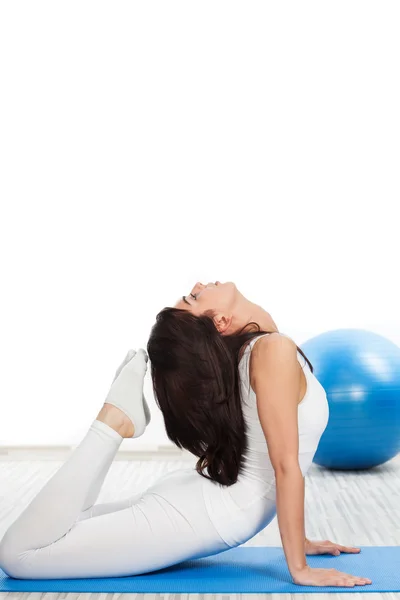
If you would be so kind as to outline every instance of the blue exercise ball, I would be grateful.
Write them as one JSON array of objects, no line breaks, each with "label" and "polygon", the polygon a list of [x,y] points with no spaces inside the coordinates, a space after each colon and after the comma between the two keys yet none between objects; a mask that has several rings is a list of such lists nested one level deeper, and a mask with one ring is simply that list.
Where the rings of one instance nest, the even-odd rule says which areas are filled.
[{"label": "blue exercise ball", "polygon": [[347,470],[358,469],[367,469],[384,463],[397,455],[400,451],[400,348],[382,336],[365,330],[353,329],[340,329],[326,332],[311,339],[300,346],[313,365],[315,375],[325,389],[329,405],[329,422],[322,436],[313,461],[326,468]]}]

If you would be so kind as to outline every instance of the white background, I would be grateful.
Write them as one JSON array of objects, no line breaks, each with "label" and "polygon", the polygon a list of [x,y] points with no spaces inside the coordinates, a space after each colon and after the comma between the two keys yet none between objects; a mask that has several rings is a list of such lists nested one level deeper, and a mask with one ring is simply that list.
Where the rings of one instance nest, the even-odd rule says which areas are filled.
[{"label": "white background", "polygon": [[[282,332],[292,336],[299,345],[310,337],[333,328],[358,327],[381,333],[400,345],[399,304],[399,267],[400,63],[399,4],[391,1],[280,2],[190,1],[93,1],[4,2],[0,6],[0,112],[1,390],[0,444],[11,445],[71,443],[82,437],[103,403],[117,368],[129,348],[145,347],[157,312],[190,291],[196,281],[234,281],[243,294],[269,311]],[[160,410],[154,404],[149,371],[144,385],[154,419],[140,440],[124,440],[124,446],[167,442]]]}]

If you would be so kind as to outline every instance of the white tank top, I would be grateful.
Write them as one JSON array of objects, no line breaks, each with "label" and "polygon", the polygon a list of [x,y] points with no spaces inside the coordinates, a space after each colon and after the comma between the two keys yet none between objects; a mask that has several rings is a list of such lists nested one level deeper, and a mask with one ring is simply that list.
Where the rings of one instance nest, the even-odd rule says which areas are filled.
[{"label": "white tank top", "polygon": [[[210,518],[222,538],[231,546],[243,543],[252,537],[267,525],[276,514],[276,489],[275,474],[269,455],[266,440],[258,415],[256,395],[250,384],[249,368],[251,351],[258,339],[268,334],[262,334],[254,338],[247,345],[239,364],[239,375],[243,414],[247,427],[248,447],[244,454],[243,473],[239,474],[237,482],[230,486],[225,486],[213,481],[203,478],[203,493]],[[307,387],[305,395],[298,407],[299,455],[299,465],[304,476],[311,465],[321,437],[328,423],[329,409],[325,390],[311,371],[303,356],[297,350],[297,357],[306,377]]]}]

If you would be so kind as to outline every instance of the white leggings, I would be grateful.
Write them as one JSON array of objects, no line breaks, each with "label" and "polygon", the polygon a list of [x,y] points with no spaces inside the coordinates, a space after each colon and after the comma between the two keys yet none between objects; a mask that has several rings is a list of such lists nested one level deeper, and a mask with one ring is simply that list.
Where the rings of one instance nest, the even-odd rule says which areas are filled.
[{"label": "white leggings", "polygon": [[208,515],[202,493],[202,477],[194,471],[175,472],[164,478],[154,494],[151,489],[124,500],[94,505],[105,478],[123,438],[106,424],[95,419],[83,439],[66,461],[8,529],[0,543],[0,566],[10,577],[25,579],[89,578],[127,576],[145,573],[167,567],[185,560],[207,556],[228,550],[230,546],[220,537]]}]

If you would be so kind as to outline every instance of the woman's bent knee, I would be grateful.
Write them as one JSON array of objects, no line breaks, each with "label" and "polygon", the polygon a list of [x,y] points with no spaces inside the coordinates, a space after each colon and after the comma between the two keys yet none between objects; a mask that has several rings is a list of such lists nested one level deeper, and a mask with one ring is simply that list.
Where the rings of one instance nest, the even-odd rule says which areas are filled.
[{"label": "woman's bent knee", "polygon": [[18,578],[22,578],[21,559],[21,554],[9,539],[6,532],[0,543],[0,567],[9,577]]}]

